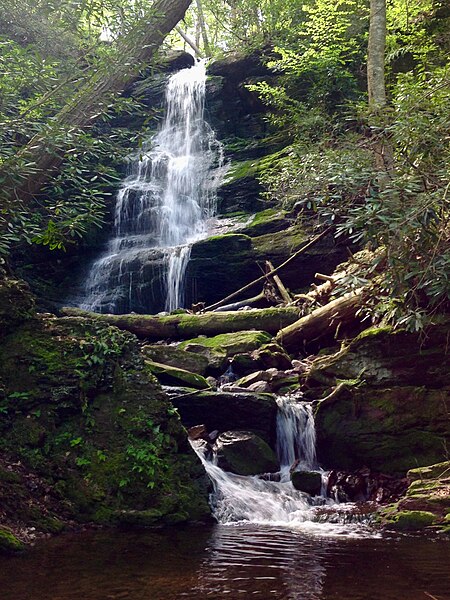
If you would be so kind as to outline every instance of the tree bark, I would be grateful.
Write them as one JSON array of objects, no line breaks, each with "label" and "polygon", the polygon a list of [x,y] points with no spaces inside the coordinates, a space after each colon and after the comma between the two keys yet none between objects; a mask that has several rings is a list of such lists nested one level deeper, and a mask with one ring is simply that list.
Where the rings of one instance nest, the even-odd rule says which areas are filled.
[{"label": "tree bark", "polygon": [[376,108],[383,108],[386,104],[385,77],[385,55],[386,33],[386,0],[370,0],[370,18],[368,48],[367,75],[369,106]]},{"label": "tree bark", "polygon": [[211,56],[211,52],[207,33],[206,26],[203,9],[202,2],[201,0],[196,0],[197,8],[198,20],[200,27],[203,41],[203,45],[204,51],[206,56]]},{"label": "tree bark", "polygon": [[[385,68],[386,22],[386,0],[370,0],[370,18],[368,48],[367,71],[367,76],[369,108],[373,114],[382,113],[386,105]],[[375,162],[378,170],[385,175],[380,175],[380,183],[381,187],[385,187],[389,178],[389,174],[393,169],[393,165],[394,161],[392,144],[385,133],[381,133],[374,147],[375,155]]]},{"label": "tree bark", "polygon": [[71,316],[86,317],[105,322],[132,333],[140,338],[152,340],[171,339],[176,340],[187,339],[201,335],[217,335],[223,333],[231,333],[253,329],[275,334],[282,328],[297,321],[300,315],[300,309],[293,307],[287,308],[272,308],[257,310],[221,312],[211,312],[200,314],[182,314],[157,317],[159,316],[131,314],[123,315],[101,314],[93,313],[75,308],[65,308],[61,311],[63,315]]},{"label": "tree bark", "polygon": [[[29,171],[20,185],[14,187],[9,196],[10,202],[17,198],[25,202],[37,194],[50,177],[53,171],[59,167],[64,159],[64,152],[70,148],[70,137],[67,133],[90,127],[98,115],[106,109],[111,97],[118,94],[134,81],[142,67],[149,62],[167,35],[183,17],[192,0],[156,0],[151,6],[148,13],[118,44],[117,55],[118,59],[113,65],[107,64],[98,70],[48,125],[44,133],[37,134],[16,156],[27,163]],[[8,188],[9,179],[6,165],[0,173],[7,180],[3,188]],[[59,141],[55,142],[54,137],[60,137]]]},{"label": "tree bark", "polygon": [[319,339],[336,335],[336,333],[341,326],[348,325],[356,321],[356,314],[362,303],[362,299],[361,290],[353,294],[344,296],[334,300],[324,306],[318,308],[308,315],[303,317],[296,322],[286,327],[279,331],[276,337],[276,341],[288,350],[296,350],[303,349],[306,345]]}]

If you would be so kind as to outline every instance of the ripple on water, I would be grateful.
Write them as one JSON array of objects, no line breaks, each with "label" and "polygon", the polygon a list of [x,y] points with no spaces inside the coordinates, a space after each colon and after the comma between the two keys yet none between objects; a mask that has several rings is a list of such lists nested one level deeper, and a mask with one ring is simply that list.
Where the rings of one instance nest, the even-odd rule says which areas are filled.
[{"label": "ripple on water", "polygon": [[0,561],[0,599],[6,600],[198,600],[204,597],[237,599],[248,596],[271,600],[429,600],[429,593],[438,600],[450,600],[450,543],[448,539],[425,539],[411,536],[373,537],[330,535],[314,532],[307,532],[285,527],[235,524],[226,526],[173,528],[155,531],[110,531],[66,535],[41,542],[27,554],[18,557],[4,558]]}]

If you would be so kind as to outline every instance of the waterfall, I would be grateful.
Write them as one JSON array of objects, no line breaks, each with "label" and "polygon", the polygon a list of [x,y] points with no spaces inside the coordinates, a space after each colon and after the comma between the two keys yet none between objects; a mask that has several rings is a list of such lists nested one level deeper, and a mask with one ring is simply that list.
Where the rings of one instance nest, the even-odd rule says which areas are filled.
[{"label": "waterfall", "polygon": [[113,234],[105,253],[93,263],[86,281],[82,308],[99,312],[123,313],[128,312],[157,312],[163,309],[170,311],[182,306],[184,301],[184,279],[192,243],[206,236],[208,220],[214,215],[216,208],[216,189],[220,181],[222,158],[221,146],[204,118],[206,71],[204,63],[200,62],[193,67],[179,71],[171,76],[166,87],[165,102],[165,116],[159,130],[140,152],[130,158],[129,174],[123,182],[116,199]]},{"label": "waterfall", "polygon": [[[212,512],[218,522],[225,525],[250,523],[251,524],[290,527],[322,535],[358,535],[362,531],[360,521],[364,522],[365,516],[354,515],[352,504],[339,504],[326,496],[326,473],[321,471],[317,464],[315,444],[315,430],[314,417],[311,404],[300,400],[295,396],[288,395],[277,398],[278,409],[277,422],[277,452],[281,467],[280,473],[276,477],[242,476],[225,471],[219,467],[215,455],[208,456],[207,446],[192,443],[213,485],[214,490],[210,498]],[[294,463],[302,470],[320,470],[323,482],[321,495],[313,497],[294,488],[290,479],[290,470]]]},{"label": "waterfall", "polygon": [[223,470],[215,464],[214,457],[207,459],[204,448],[195,448],[214,486],[214,492],[211,498],[213,514],[220,523],[228,523],[244,522],[264,524],[285,524],[295,525],[314,522],[316,507],[325,505],[329,501],[323,497],[312,498],[305,493],[295,490],[290,480],[289,469],[297,458],[304,468],[312,469],[316,467],[315,448],[315,434],[314,419],[310,404],[303,402],[292,396],[282,396],[277,399],[279,409],[277,419],[277,451],[281,466],[279,481],[269,481],[256,476],[240,476]]},{"label": "waterfall", "polygon": [[313,413],[311,404],[304,402],[293,402],[290,396],[281,396],[277,398],[278,409],[277,420],[277,453],[279,458],[282,471],[287,470],[297,461],[299,466],[307,470],[313,470],[317,469],[316,453],[316,433]]}]

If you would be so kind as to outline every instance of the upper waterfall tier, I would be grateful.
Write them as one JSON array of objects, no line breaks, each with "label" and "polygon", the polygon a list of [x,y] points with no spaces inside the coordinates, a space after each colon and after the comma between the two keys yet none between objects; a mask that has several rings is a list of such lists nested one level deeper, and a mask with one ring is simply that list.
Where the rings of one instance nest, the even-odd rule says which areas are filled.
[{"label": "upper waterfall tier", "polygon": [[179,71],[169,78],[165,96],[165,115],[159,131],[138,153],[130,158],[129,175],[123,182],[116,199],[113,236],[104,254],[93,263],[85,285],[85,296],[81,306],[86,309],[102,312],[157,312],[163,309],[172,310],[183,305],[184,293],[183,280],[190,252],[190,245],[206,235],[208,219],[214,215],[216,207],[216,189],[220,178],[222,158],[221,147],[212,130],[204,119],[204,107],[206,72],[204,63],[200,62],[193,67]]}]

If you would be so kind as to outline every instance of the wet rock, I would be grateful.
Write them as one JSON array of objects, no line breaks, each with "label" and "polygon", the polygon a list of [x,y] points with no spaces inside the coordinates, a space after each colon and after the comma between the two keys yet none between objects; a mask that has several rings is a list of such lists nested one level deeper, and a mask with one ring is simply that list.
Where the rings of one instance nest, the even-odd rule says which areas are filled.
[{"label": "wet rock", "polygon": [[295,471],[291,473],[291,480],[293,485],[296,490],[302,491],[311,495],[319,495],[321,491],[322,479],[320,472],[312,471]]},{"label": "wet rock", "polygon": [[171,388],[165,388],[173,404],[179,411],[182,422],[187,428],[204,422],[208,430],[245,430],[254,432],[270,444],[275,443],[275,437],[277,406],[274,395],[269,394],[251,393],[243,389],[239,394],[225,391],[202,391],[190,390],[190,394],[186,388],[175,389]]},{"label": "wet rock", "polygon": [[148,360],[146,360],[145,363],[150,372],[155,375],[160,382],[167,385],[174,385],[187,386],[199,389],[208,389],[209,386],[206,380],[202,376],[195,373],[192,373],[183,369],[163,364]]},{"label": "wet rock", "polygon": [[227,431],[219,435],[216,441],[216,448],[218,465],[225,470],[241,475],[255,475],[261,473],[275,472],[279,470],[279,464],[275,453],[265,441],[253,433],[246,431]]},{"label": "wet rock", "polygon": [[271,392],[272,390],[271,386],[268,382],[262,381],[257,381],[247,386],[247,389],[254,392]]},{"label": "wet rock", "polygon": [[190,440],[192,440],[207,439],[208,435],[207,429],[205,425],[198,425],[188,429],[188,436]]},{"label": "wet rock", "polygon": [[267,382],[271,380],[271,374],[266,371],[258,371],[238,380],[235,385],[246,388],[257,382]]},{"label": "wet rock", "polygon": [[142,347],[142,352],[144,356],[155,362],[164,364],[170,366],[176,367],[201,375],[205,374],[208,364],[208,359],[204,356],[200,354],[192,353],[182,350],[175,346],[161,345],[147,345]]}]

